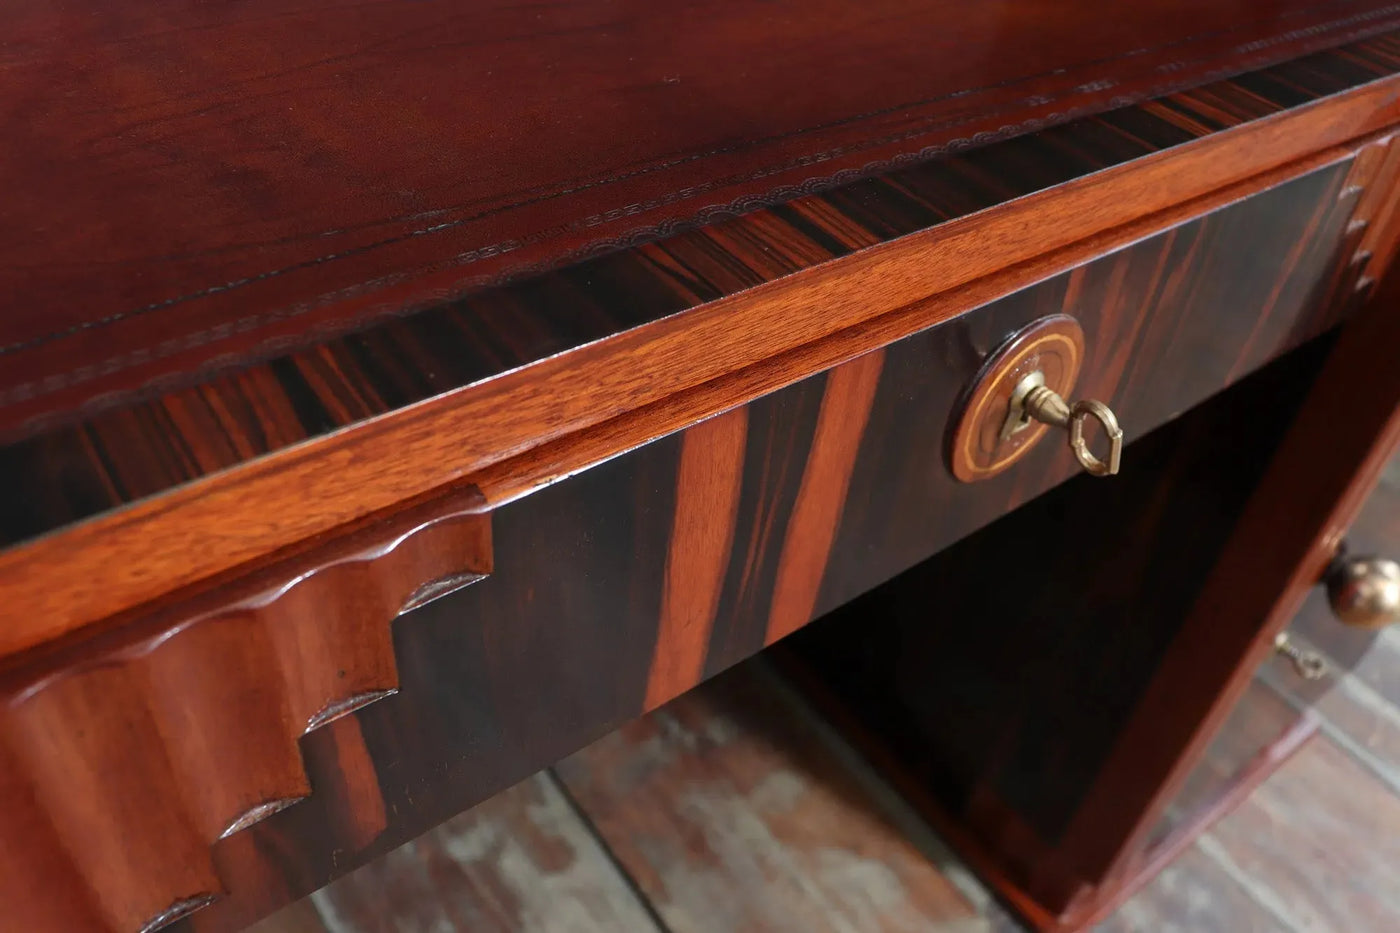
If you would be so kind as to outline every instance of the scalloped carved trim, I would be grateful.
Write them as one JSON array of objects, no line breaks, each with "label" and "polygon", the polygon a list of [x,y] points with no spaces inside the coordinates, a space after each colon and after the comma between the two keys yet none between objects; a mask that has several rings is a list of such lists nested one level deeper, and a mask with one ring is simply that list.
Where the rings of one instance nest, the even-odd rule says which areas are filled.
[{"label": "scalloped carved trim", "polygon": [[212,894],[206,894],[181,900],[172,905],[141,928],[140,933],[153,933],[178,921],[188,916],[201,908],[213,903],[217,900],[217,896]]},{"label": "scalloped carved trim", "polygon": [[342,716],[347,715],[376,701],[397,693],[397,688],[391,689],[370,691],[332,702],[312,716],[308,721],[304,733],[308,733],[329,723]]},{"label": "scalloped carved trim", "polygon": [[19,913],[33,930],[154,932],[215,901],[224,889],[210,853],[211,845],[310,795],[298,738],[398,690],[390,623],[403,612],[485,577],[491,570],[490,521],[480,494],[472,489],[373,523],[220,588],[6,676],[0,688],[0,848],[42,860],[45,870],[0,876],[0,903],[25,905]]},{"label": "scalloped carved trim", "polygon": [[253,807],[233,821],[218,838],[223,839],[251,826],[275,813],[303,800],[305,796],[267,801]]}]

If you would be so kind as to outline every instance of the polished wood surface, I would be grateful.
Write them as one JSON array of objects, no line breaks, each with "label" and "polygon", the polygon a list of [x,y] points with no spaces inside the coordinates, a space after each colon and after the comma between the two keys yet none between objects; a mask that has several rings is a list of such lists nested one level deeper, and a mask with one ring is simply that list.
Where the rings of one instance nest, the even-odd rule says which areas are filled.
[{"label": "polished wood surface", "polygon": [[681,5],[593,0],[528,5],[492,0],[369,3],[350,10],[326,0],[259,0],[226,8],[147,0],[116,12],[91,0],[58,6],[25,1],[7,8],[0,26],[7,39],[1,107],[12,125],[0,170],[7,196],[0,287],[8,302],[0,326],[5,417],[66,410],[116,391],[167,385],[207,369],[278,353],[375,316],[414,310],[514,272],[746,209],[877,169],[1270,64],[1395,27],[1400,12],[1378,0],[1286,0],[1232,5],[1202,0],[1145,0],[1108,16],[1095,5],[1003,0],[976,5],[878,0],[872,4],[694,1]]},{"label": "polished wood surface", "polygon": [[1273,759],[1295,750],[1300,737],[1314,735],[1321,724],[1318,716],[1297,704],[1284,685],[1291,685],[1302,680],[1281,654],[1265,661],[1195,766],[1162,815],[1140,856],[1143,860],[1157,858],[1156,853],[1171,848],[1174,840],[1194,838],[1193,826],[1216,811],[1227,812],[1240,794],[1241,784],[1252,786],[1275,769]]},{"label": "polished wood surface", "polygon": [[[1139,891],[1151,885],[1171,864],[1188,852],[1225,817],[1247,802],[1253,794],[1298,754],[1309,748],[1321,731],[1321,721],[1318,716],[1280,708],[1286,704],[1271,690],[1253,682],[1188,779],[1189,794],[1178,793],[1171,808],[1180,808],[1167,834],[1154,840],[1138,854],[1097,894],[1095,908],[1082,913],[1082,925],[1090,928],[1117,911]],[[1260,734],[1236,724],[1241,719],[1283,720],[1288,723],[1277,732]],[[1262,716],[1253,708],[1262,704],[1267,711]],[[1164,829],[1165,819],[1155,830]]]},{"label": "polished wood surface", "polygon": [[[396,615],[480,579],[491,570],[490,527],[478,494],[471,490],[451,500],[371,527],[274,572],[229,588],[217,602],[173,618],[152,618],[138,628],[48,659],[43,666],[7,680],[0,730],[5,777],[0,797],[0,848],[35,855],[28,868],[0,877],[0,900],[32,930],[141,930],[213,901],[221,889],[210,846],[311,795],[314,787],[337,810],[340,795],[309,780],[298,743],[301,737],[398,690],[390,626]],[[354,796],[378,800],[374,773],[355,721],[332,730],[337,762]],[[358,809],[347,828],[370,823],[368,842],[385,823],[382,809]]]},{"label": "polished wood surface", "polygon": [[875,930],[926,933],[1014,933],[1015,929],[945,847],[869,768],[763,665],[742,665],[513,787],[251,928],[250,933],[370,933],[441,930],[512,933],[804,933]]},{"label": "polished wood surface", "polygon": [[[1050,291],[1050,283],[1018,293],[992,307],[1019,305],[1027,310],[1021,321],[1059,312],[1072,313],[1085,329],[1088,353],[1075,395],[1104,400],[1116,411],[1131,440],[1194,406],[1286,349],[1325,329],[1288,325],[1285,300],[1313,320],[1335,322],[1364,295],[1365,268],[1354,263],[1354,231],[1337,242],[1327,259],[1304,242],[1332,224],[1325,216],[1351,199],[1349,182],[1360,169],[1351,165],[1348,180],[1324,194],[1303,228],[1288,233],[1273,219],[1264,222],[1275,245],[1268,248],[1249,231],[1250,200],[1148,241],[1056,280],[1065,290]],[[886,375],[889,395],[906,401],[888,410],[878,404],[851,486],[863,496],[864,509],[850,513],[839,530],[834,550],[862,557],[832,564],[824,580],[819,612],[833,609],[870,588],[861,563],[865,560],[904,570],[958,539],[945,533],[954,515],[978,515],[968,529],[986,524],[1005,510],[983,511],[994,500],[1022,502],[1043,488],[1034,481],[1054,462],[1064,477],[1080,471],[1064,444],[1047,437],[1006,474],[960,489],[942,465],[948,421],[939,419],[934,430],[923,429],[918,409],[939,410],[943,405],[925,364],[896,369],[891,362]],[[1257,318],[1234,342],[1223,339],[1227,310],[1249,307]],[[983,358],[1014,328],[977,339]],[[1332,270],[1308,284],[1303,270],[1316,262]],[[1276,194],[1301,208],[1302,188]],[[1281,272],[1301,279],[1266,285],[1261,282]],[[1143,498],[1155,501],[1159,495],[1143,489]],[[1249,284],[1249,275],[1261,276],[1259,286]],[[1153,470],[1151,457],[1138,470]]]},{"label": "polished wood surface", "polygon": [[[1102,905],[1099,888],[1113,885],[1112,872],[1075,862],[1074,832],[1100,803],[1093,790],[1135,723],[1143,693],[1172,651],[1192,606],[1308,388],[1327,347],[1311,345],[1131,445],[1124,454],[1129,467],[1110,482],[1086,475],[1047,493],[816,624],[789,644],[823,694],[853,720],[968,839],[965,847],[985,851],[988,871],[1003,879],[1038,926],[1076,928]],[[1122,845],[1132,829],[1102,821],[1103,845]]]},{"label": "polished wood surface", "polygon": [[[1392,453],[1400,446],[1400,374],[1393,365],[1393,347],[1400,345],[1400,279],[1392,274],[1343,335],[1246,509],[1169,652],[1143,696],[1126,737],[1097,778],[1086,811],[1066,835],[1080,865],[1114,867],[1130,856],[1127,851],[1146,835],[1261,662],[1271,652],[1274,636],[1286,625],[1321,576],[1347,526],[1353,521]],[[1120,849],[1105,840],[1105,824],[1131,830]]]},{"label": "polished wood surface", "polygon": [[[777,681],[748,664],[576,755],[258,925],[250,933],[375,933],[455,924],[490,930],[503,922],[512,933],[550,933],[620,916],[639,930],[667,929],[714,933],[753,929],[803,933],[811,923],[846,922],[856,929],[912,929],[951,933],[1022,933],[1025,927],[1004,915],[970,873],[969,865],[897,798],[888,776],[871,768]],[[1181,929],[1194,933],[1354,933],[1393,929],[1400,921],[1400,894],[1392,884],[1400,813],[1400,787],[1385,771],[1400,762],[1390,744],[1381,761],[1369,752],[1379,729],[1334,707],[1322,717],[1322,730],[1230,814],[1219,820],[1127,903],[1092,929],[1099,933],[1139,933]],[[613,828],[621,820],[648,841],[639,854]],[[1400,707],[1381,702],[1376,712],[1393,739]],[[637,786],[625,808],[594,787]],[[1237,737],[1248,747],[1272,717],[1242,724]],[[1237,748],[1212,748],[1226,763],[1239,761]],[[628,903],[652,908],[651,920],[637,919]],[[1255,681],[1251,692],[1269,706],[1268,690]],[[573,806],[565,814],[553,789],[562,789]],[[753,884],[756,876],[775,878],[771,885]],[[916,877],[916,892],[898,881]],[[792,826],[791,809],[807,818]]]},{"label": "polished wood surface", "polygon": [[[28,930],[229,932],[290,902],[727,668],[943,549],[939,612],[956,616],[959,600],[1019,624],[948,634],[907,606],[852,646],[811,641],[838,689],[858,702],[1029,908],[1061,927],[1088,924],[1191,838],[1193,817],[1151,843],[1172,803],[1209,816],[1306,734],[1297,728],[1237,776],[1187,777],[1395,441],[1397,389],[1376,353],[1395,342],[1393,256],[1400,241],[1400,12],[1360,2],[1277,4],[1264,15],[1203,3],[1187,36],[1164,29],[1168,3],[1102,22],[1026,1],[996,46],[1030,51],[969,64],[1010,2],[959,15],[942,57],[919,38],[954,14],[950,3],[837,11],[794,31],[782,5],[684,8],[704,23],[640,65],[613,54],[668,24],[681,8],[613,9],[421,4],[387,30],[388,4],[345,11],[260,0],[233,11],[140,6],[117,18],[17,7],[0,98],[28,138],[0,168],[9,183],[0,322],[0,588],[0,844],[6,920]],[[1071,314],[1085,337],[1077,391],[1116,408],[1145,467],[1106,491],[1057,486],[1077,470],[1060,443],[1030,444],[1014,468],[969,488],[947,469],[954,421],[989,353],[1025,324]],[[643,776],[624,738],[521,808],[580,857],[567,812],[583,801],[620,870],[643,878],[646,910],[609,874],[602,901],[573,901],[608,922],[688,926],[697,905],[648,879],[662,870],[638,796],[677,809],[696,759]],[[964,908],[894,845],[885,853],[916,916]],[[766,817],[774,863],[802,864],[805,803]],[[684,70],[742,35],[773,50],[746,72]],[[1290,429],[1324,334],[1354,313],[1379,282]],[[1029,539],[1057,549],[1024,555],[990,601],[976,568],[997,567]],[[1230,463],[1218,464],[1226,399],[1248,399]],[[649,91],[617,80],[663,60],[681,71]],[[757,749],[734,746],[730,782],[761,778]],[[1337,463],[1313,455],[1345,414]],[[1239,391],[1206,400],[1305,345]],[[794,66],[822,53],[825,83]],[[706,857],[725,862],[724,823]],[[761,139],[756,118],[786,100]],[[860,822],[832,824],[854,846]]]},{"label": "polished wood surface", "polygon": [[1047,433],[1050,426],[1029,420],[1008,436],[1006,420],[1014,394],[1021,381],[1039,372],[1044,385],[1070,402],[1075,398],[1073,391],[1086,353],[1082,328],[1069,314],[1041,318],[1010,337],[1002,346],[993,351],[962,400],[949,436],[947,456],[950,471],[963,482],[976,482],[1009,468]]},{"label": "polished wood surface", "polygon": [[[1135,430],[1145,431],[1214,394],[1235,377],[1335,324],[1354,286],[1348,230],[1356,195],[1346,193],[1357,166],[1343,159],[981,309],[490,510],[491,560],[443,570],[488,573],[469,587],[410,612],[390,629],[391,611],[363,622],[393,636],[397,691],[300,739],[309,797],[229,834],[182,793],[166,798],[165,819],[196,827],[180,864],[195,867],[194,843],[213,844],[211,869],[199,877],[143,875],[143,887],[123,878],[123,911],[154,910],[219,895],[191,919],[202,930],[232,929],[334,878],[762,648],[824,611],[881,582],[1075,474],[1077,467],[1062,445],[1037,445],[1014,470],[973,487],[954,480],[942,459],[943,440],[960,396],[990,351],[1028,322],[1049,313],[1074,312],[1092,349],[1080,383],[1114,404]],[[122,676],[121,650],[80,638],[40,659],[44,666],[13,670],[7,715],[20,717],[58,698],[74,663]],[[184,628],[177,604],[170,614],[105,635],[115,646]],[[108,795],[103,833],[114,841],[140,830],[141,814]],[[126,706],[105,711],[107,722],[145,722]],[[183,657],[183,634],[169,639],[170,657]],[[221,778],[241,787],[246,775],[232,766]],[[387,610],[411,598],[401,591],[383,601]],[[1129,359],[1125,340],[1150,350]],[[324,543],[288,560],[313,560]],[[467,528],[486,520],[472,505]],[[268,683],[250,675],[247,690]]]},{"label": "polished wood surface", "polygon": [[[4,474],[24,494],[5,499],[3,524],[12,540],[50,533],[0,553],[0,576],[17,622],[4,630],[11,651],[267,558],[267,554],[470,477],[494,504],[1038,280],[1352,151],[1351,147],[1305,156],[1328,141],[1350,138],[1400,117],[1391,80],[1393,39],[1366,44],[935,162],[588,264],[473,305],[450,306],[145,405],[122,409],[3,449]],[[1000,205],[794,276],[783,274],[975,209]],[[614,332],[620,310],[635,329],[570,353],[552,354]],[[541,357],[548,358],[454,393],[450,388]],[[315,445],[284,446],[354,423]],[[644,321],[703,301],[719,299],[664,320]],[[1170,158],[1133,158],[1175,146]],[[246,458],[280,446],[279,451],[235,469]],[[1250,176],[1303,155],[1304,161]]]},{"label": "polished wood surface", "polygon": [[[1307,650],[1320,651],[1331,667],[1343,670],[1364,668],[1374,676],[1381,674],[1392,655],[1378,632],[1341,624],[1328,604],[1325,587],[1319,586],[1308,592],[1296,615],[1287,625],[1290,636]],[[1341,546],[1352,556],[1373,555],[1393,559],[1400,554],[1400,452],[1391,457],[1356,518],[1346,528]],[[1326,678],[1320,684],[1294,684],[1292,692],[1302,703],[1317,703],[1332,686],[1335,680]]]},{"label": "polished wood surface", "polygon": [[[677,930],[692,933],[892,929],[939,933],[1021,933],[1025,928],[1001,912],[966,863],[898,797],[887,776],[875,770],[758,663],[749,663],[719,678],[256,925],[249,933],[376,933],[444,928],[532,933]],[[1390,930],[1400,921],[1400,901],[1392,881],[1400,806],[1398,786],[1356,756],[1376,735],[1371,725],[1326,716],[1320,734],[1095,930],[1106,933],[1178,930],[1200,933],[1351,933]],[[1250,690],[1267,708],[1261,721],[1233,723],[1213,745],[1239,738],[1245,748],[1267,733],[1279,697],[1257,682]],[[1227,767],[1239,762],[1238,747],[1212,748]]]},{"label": "polished wood surface", "polygon": [[[1074,522],[1094,543],[1078,556],[1160,596],[1143,622],[1083,654],[1096,689],[1070,699],[1056,676],[976,712],[1015,723],[989,757],[969,745],[952,783],[967,823],[994,843],[1023,892],[1060,918],[1096,916],[1091,888],[1123,888],[1150,831],[1256,660],[1265,632],[1245,632],[1249,601],[1264,599],[1265,580],[1226,593],[1224,568],[1283,495],[1277,463],[1241,513],[1305,376],[1282,385],[1243,439],[1247,452],[1199,489],[1192,458],[1206,448],[1198,419],[1169,423],[1269,362],[1346,321],[1384,275],[1400,238],[1400,39],[1392,34],[933,160],[892,164],[820,195],[785,189],[778,203],[446,303],[459,288],[438,280],[432,307],[346,335],[371,292],[243,325],[217,316],[256,297],[261,279],[128,316],[87,302],[62,331],[17,335],[6,378],[64,346],[129,351],[138,369],[83,362],[0,403],[0,839],[33,857],[0,880],[15,917],[34,929],[231,931],[370,859],[602,733],[698,684],[1064,481],[1077,469],[1060,444],[1034,445],[1011,471],[976,486],[960,486],[945,465],[952,422],[988,353],[1036,319],[1072,314],[1087,338],[1078,392],[1110,402],[1133,433],[1166,425],[1194,439],[1109,495],[1149,541],[1181,540],[1197,510],[1164,507],[1165,490],[1184,484],[1193,496],[1220,493],[1204,533],[1160,568],[1147,568],[1095,521]],[[1302,524],[1271,542],[1268,577],[1292,599],[1387,441],[1381,401],[1369,399],[1348,436],[1363,474],[1322,468]],[[1328,375],[1294,431],[1317,438],[1352,385]],[[348,252],[399,264],[404,290],[465,266],[415,268],[394,245]],[[1026,736],[1044,735],[1058,696],[1079,719],[1061,749]],[[1343,337],[1342,359],[1395,326],[1376,324],[1375,303]],[[275,289],[363,264],[265,276]],[[1116,605],[1114,588],[1093,587],[1087,613]],[[1374,32],[1390,14],[1347,20],[1346,30]],[[98,259],[94,279],[66,278],[78,297],[110,270]],[[1282,44],[1341,40],[1311,26]],[[166,328],[168,343],[147,353],[142,328]],[[1186,677],[1193,652],[1212,654],[1205,677]],[[218,265],[198,242],[187,241],[200,270]],[[1035,787],[1017,777],[1029,763],[1050,776]],[[1234,606],[1236,625],[1211,628],[1212,615]],[[39,257],[18,274],[43,286]],[[183,260],[160,254],[173,282]]]},{"label": "polished wood surface", "polygon": [[[754,676],[757,661],[717,679],[619,734],[610,735],[567,760],[259,924],[249,933],[376,933],[397,926],[416,930],[466,917],[490,931],[496,918],[515,924],[511,933],[549,933],[602,916],[598,904],[614,904],[619,882],[630,885],[634,902],[665,910],[668,923],[695,933],[730,933],[750,921],[768,931],[812,920],[812,903],[832,906],[817,919],[846,920],[858,929],[914,928],[961,933],[1022,933],[971,874],[970,865],[898,798],[887,774],[876,771],[772,676]],[[1392,883],[1400,816],[1400,785],[1387,770],[1400,763],[1393,742],[1373,753],[1378,738],[1399,736],[1400,708],[1382,701],[1369,722],[1334,706],[1321,717],[1322,732],[1103,922],[1092,927],[1098,933],[1355,933],[1393,929],[1400,921],[1400,894]],[[1235,721],[1216,738],[1210,756],[1229,768],[1275,725],[1279,696],[1256,680],[1249,696],[1261,700],[1264,716]],[[605,826],[619,818],[643,827],[646,853],[625,862]],[[636,781],[625,815],[603,794],[601,809],[583,801],[591,785],[611,786]],[[574,814],[561,813],[550,791],[567,768]],[[891,882],[911,871],[937,897],[924,900]],[[793,831],[786,806],[800,805],[808,818]],[[923,900],[945,908],[924,916],[909,908]],[[869,862],[869,852],[894,863],[890,873]],[[755,875],[770,874],[785,883],[755,885]],[[1382,665],[1360,672],[1367,679],[1386,670]],[[823,824],[841,828],[830,836],[815,829]],[[546,857],[568,851],[579,860]],[[552,838],[562,845],[530,845]],[[588,881],[598,886],[585,901]]]}]

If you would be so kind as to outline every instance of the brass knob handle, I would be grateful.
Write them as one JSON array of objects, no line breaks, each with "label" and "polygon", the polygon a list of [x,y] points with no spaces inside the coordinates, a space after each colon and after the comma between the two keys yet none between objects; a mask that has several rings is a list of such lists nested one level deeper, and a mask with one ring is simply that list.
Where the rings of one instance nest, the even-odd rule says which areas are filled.
[{"label": "brass knob handle", "polygon": [[[1071,404],[1045,384],[1044,376],[1038,371],[1023,378],[1013,392],[1008,416],[1003,432],[1005,437],[1026,426],[1032,420],[1067,430],[1068,444],[1081,466],[1090,474],[1096,476],[1115,475],[1119,470],[1123,440],[1123,433],[1115,415],[1107,405],[1092,399],[1079,400]],[[1102,461],[1090,451],[1084,436],[1084,423],[1091,417],[1098,421],[1109,444],[1108,456]]]},{"label": "brass knob handle", "polygon": [[1367,629],[1376,629],[1400,621],[1400,565],[1394,561],[1372,556],[1350,557],[1343,556],[1334,562],[1324,577],[1329,603],[1337,619],[1346,625]]}]

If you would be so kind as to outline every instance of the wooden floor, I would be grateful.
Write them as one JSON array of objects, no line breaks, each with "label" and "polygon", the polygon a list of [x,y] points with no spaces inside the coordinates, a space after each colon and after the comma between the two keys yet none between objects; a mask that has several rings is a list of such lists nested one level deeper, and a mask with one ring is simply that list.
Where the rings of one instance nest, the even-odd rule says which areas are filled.
[{"label": "wooden floor", "polygon": [[[573,933],[665,930],[680,933],[903,931],[1008,933],[1019,929],[934,835],[760,660],[741,666],[262,923],[255,933],[456,933]],[[1322,703],[1323,730],[1236,810],[1207,833],[1100,928],[1104,931],[1379,933],[1400,930],[1400,633],[1389,633]]]}]

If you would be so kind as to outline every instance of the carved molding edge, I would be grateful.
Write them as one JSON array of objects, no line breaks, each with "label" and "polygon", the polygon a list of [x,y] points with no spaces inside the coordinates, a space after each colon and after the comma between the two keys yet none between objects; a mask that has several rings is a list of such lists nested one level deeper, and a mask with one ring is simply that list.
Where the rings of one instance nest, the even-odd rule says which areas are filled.
[{"label": "carved molding edge", "polygon": [[210,847],[311,794],[298,742],[301,736],[398,690],[390,624],[399,614],[476,581],[492,572],[490,522],[481,495],[472,488],[357,530],[199,597],[180,609],[165,610],[6,676],[0,694],[0,899],[18,929],[152,933],[217,900],[224,890]]}]

